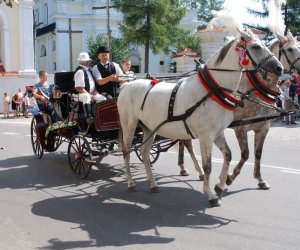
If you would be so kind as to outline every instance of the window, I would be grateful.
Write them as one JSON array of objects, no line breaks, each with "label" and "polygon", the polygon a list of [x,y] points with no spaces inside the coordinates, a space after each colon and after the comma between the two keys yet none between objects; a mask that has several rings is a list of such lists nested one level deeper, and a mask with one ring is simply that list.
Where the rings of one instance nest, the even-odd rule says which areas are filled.
[{"label": "window", "polygon": [[46,48],[43,44],[41,47],[40,53],[40,57],[48,56],[47,55]]}]

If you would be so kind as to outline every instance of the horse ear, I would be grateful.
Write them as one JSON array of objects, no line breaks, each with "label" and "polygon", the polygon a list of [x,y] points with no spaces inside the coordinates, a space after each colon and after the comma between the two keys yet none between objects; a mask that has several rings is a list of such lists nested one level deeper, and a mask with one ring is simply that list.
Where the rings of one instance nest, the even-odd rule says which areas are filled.
[{"label": "horse ear", "polygon": [[276,31],[275,32],[275,33],[277,37],[281,43],[285,43],[287,40],[287,38],[283,35],[279,33]]},{"label": "horse ear", "polygon": [[290,31],[289,29],[287,32],[287,33],[286,37],[290,39],[294,39],[294,37]]},{"label": "horse ear", "polygon": [[241,37],[242,37],[246,40],[250,40],[252,37],[253,33],[250,31],[251,32],[250,34],[247,28],[247,31],[244,31],[240,29],[238,29],[238,31],[241,35]]}]

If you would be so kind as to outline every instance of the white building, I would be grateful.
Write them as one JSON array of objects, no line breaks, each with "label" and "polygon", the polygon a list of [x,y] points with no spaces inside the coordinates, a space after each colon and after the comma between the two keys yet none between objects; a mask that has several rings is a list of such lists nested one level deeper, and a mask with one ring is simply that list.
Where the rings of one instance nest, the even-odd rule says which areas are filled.
[{"label": "white building", "polygon": [[21,76],[28,76],[35,75],[34,63],[33,44],[33,25],[32,27],[33,19],[32,15],[33,7],[33,0],[19,0],[19,4],[14,3],[12,8],[6,6],[4,3],[0,4],[0,63],[1,71],[12,72],[17,72]]},{"label": "white building", "polygon": [[[37,27],[35,47],[36,69],[38,71],[43,69],[51,73],[62,71],[70,71],[75,69],[78,63],[76,60],[80,51],[87,51],[87,40],[90,36],[94,37],[99,34],[107,33],[107,12],[106,8],[100,9],[95,9],[95,7],[106,6],[107,0],[72,0],[35,0],[34,13],[35,24]],[[155,55],[150,52],[149,73],[164,73],[170,70],[171,57],[163,54]],[[144,72],[144,47],[132,46],[130,58],[134,67],[140,72]],[[120,37],[121,35],[118,29],[118,22],[122,22],[122,14],[114,9],[110,7],[110,25],[113,37]],[[190,10],[182,22],[182,27],[196,29],[198,24],[196,10]]]}]

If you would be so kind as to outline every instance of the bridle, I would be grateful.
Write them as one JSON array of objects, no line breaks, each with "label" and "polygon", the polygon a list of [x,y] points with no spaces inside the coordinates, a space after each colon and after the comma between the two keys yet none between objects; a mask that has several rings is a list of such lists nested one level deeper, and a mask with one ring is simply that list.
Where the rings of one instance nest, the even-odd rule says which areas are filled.
[{"label": "bridle", "polygon": [[290,73],[294,68],[295,70],[295,66],[294,66],[297,61],[300,60],[300,57],[295,58],[293,62],[291,62],[287,55],[287,54],[283,46],[287,43],[291,41],[291,39],[288,39],[288,40],[284,42],[280,42],[279,47],[279,56],[278,58],[280,62],[281,58],[281,54],[283,54],[284,55],[286,60],[290,67],[289,70]]}]

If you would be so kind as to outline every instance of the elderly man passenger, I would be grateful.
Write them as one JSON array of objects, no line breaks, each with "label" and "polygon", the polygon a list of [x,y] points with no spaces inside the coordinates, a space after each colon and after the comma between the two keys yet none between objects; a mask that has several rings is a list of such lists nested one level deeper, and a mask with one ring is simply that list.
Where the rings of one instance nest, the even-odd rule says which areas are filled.
[{"label": "elderly man passenger", "polygon": [[79,101],[83,103],[84,112],[87,120],[88,124],[92,124],[94,121],[91,105],[92,100],[93,101],[100,102],[106,100],[104,96],[99,94],[95,88],[95,83],[90,65],[91,60],[88,53],[86,52],[81,52],[77,60],[79,63],[79,65],[75,71],[74,78],[76,94],[73,95],[79,96],[78,97]]}]

